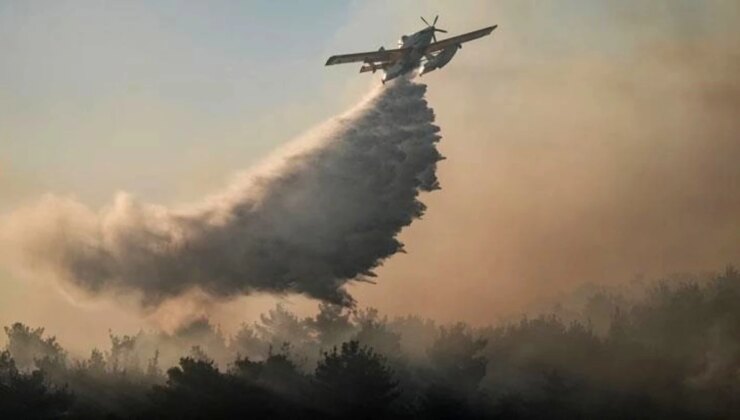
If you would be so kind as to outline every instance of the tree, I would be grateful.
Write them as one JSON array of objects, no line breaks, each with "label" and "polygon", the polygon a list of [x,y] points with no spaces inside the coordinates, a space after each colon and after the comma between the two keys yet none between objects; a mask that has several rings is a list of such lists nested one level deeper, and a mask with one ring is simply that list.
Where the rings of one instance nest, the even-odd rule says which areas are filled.
[{"label": "tree", "polygon": [[168,380],[165,386],[155,386],[153,391],[151,408],[155,413],[148,413],[151,417],[192,419],[207,418],[247,417],[251,413],[239,404],[242,399],[237,385],[219,372],[212,361],[186,357],[181,359],[179,366],[171,368],[167,371]]},{"label": "tree", "polygon": [[232,355],[236,355],[238,358],[242,357],[250,359],[263,359],[268,351],[269,344],[260,338],[257,333],[255,327],[247,324],[243,323],[238,331],[229,341],[229,350]]},{"label": "tree", "polygon": [[[230,359],[230,355],[227,350],[226,341],[218,326],[213,324],[205,317],[200,317],[178,328],[169,339],[179,348],[190,347],[197,357],[201,353],[206,354],[220,364],[225,365]],[[198,351],[193,350],[198,346]]]},{"label": "tree", "polygon": [[309,325],[294,314],[286,309],[282,304],[278,304],[275,308],[268,311],[267,315],[264,314],[260,316],[260,323],[254,325],[259,337],[266,341],[273,348],[280,348],[286,343],[290,343],[292,347],[305,354],[310,349],[315,347],[316,343],[311,333]]},{"label": "tree", "polygon": [[449,328],[440,328],[440,335],[428,351],[430,361],[437,374],[443,381],[451,385],[451,389],[463,394],[471,395],[475,393],[480,382],[486,373],[487,360],[481,353],[486,346],[487,340],[474,337],[465,324],[459,323]]},{"label": "tree", "polygon": [[2,351],[0,355],[0,418],[7,419],[48,419],[65,417],[72,402],[72,395],[64,388],[58,388],[47,384],[43,371],[35,370],[27,374],[19,371],[9,351]]},{"label": "tree", "polygon": [[376,353],[370,348],[365,346],[361,347],[358,341],[352,341],[342,344],[339,350],[335,346],[331,352],[325,352],[315,371],[315,379],[321,401],[331,415],[341,418],[358,418],[363,419],[388,417],[393,410],[392,403],[399,397],[398,383],[393,377],[391,369],[387,366],[386,359]]},{"label": "tree", "polygon": [[33,329],[17,321],[9,327],[3,327],[8,338],[7,349],[10,355],[14,360],[17,367],[22,370],[28,370],[34,368],[38,360],[45,359],[47,366],[64,366],[66,362],[66,354],[56,340],[56,337],[43,337],[45,329],[41,327]]},{"label": "tree", "polygon": [[355,315],[355,320],[360,329],[353,339],[358,341],[363,345],[370,347],[375,351],[389,358],[395,359],[399,358],[401,354],[400,335],[391,331],[388,327],[386,318],[380,318],[376,309],[370,308],[364,311],[358,311]]},{"label": "tree", "polygon": [[310,406],[314,404],[310,397],[310,384],[309,377],[301,372],[291,359],[288,352],[289,348],[286,346],[277,353],[271,352],[265,361],[252,361],[247,358],[237,359],[231,369],[230,373],[249,384],[259,386],[275,393],[294,404],[304,406]]},{"label": "tree", "polygon": [[109,363],[112,373],[123,373],[129,371],[139,372],[140,368],[138,357],[136,350],[137,341],[142,334],[140,333],[134,336],[125,335],[119,336],[109,333],[111,345],[111,349],[108,355]]},{"label": "tree", "polygon": [[198,360],[186,357],[181,359],[179,366],[169,369],[167,373],[168,379],[165,386],[154,386],[150,410],[144,417],[148,418],[173,419],[222,419],[245,418],[305,418],[300,409],[291,401],[284,399],[279,395],[237,375],[220,373],[212,360]]},{"label": "tree", "polygon": [[315,332],[319,343],[325,348],[330,348],[343,342],[350,338],[356,329],[350,318],[351,314],[345,306],[327,303],[319,303],[319,311],[314,318],[307,319],[307,322]]}]

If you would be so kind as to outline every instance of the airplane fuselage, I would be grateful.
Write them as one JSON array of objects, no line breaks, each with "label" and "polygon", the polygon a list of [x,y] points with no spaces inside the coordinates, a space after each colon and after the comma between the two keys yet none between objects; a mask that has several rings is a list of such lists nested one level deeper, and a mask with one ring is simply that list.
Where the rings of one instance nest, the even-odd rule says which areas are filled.
[{"label": "airplane fuselage", "polygon": [[408,52],[400,59],[395,63],[384,70],[382,81],[385,82],[407,73],[419,67],[427,47],[432,43],[434,32],[433,28],[430,27],[407,36],[402,36],[398,43],[400,48],[409,48]]}]

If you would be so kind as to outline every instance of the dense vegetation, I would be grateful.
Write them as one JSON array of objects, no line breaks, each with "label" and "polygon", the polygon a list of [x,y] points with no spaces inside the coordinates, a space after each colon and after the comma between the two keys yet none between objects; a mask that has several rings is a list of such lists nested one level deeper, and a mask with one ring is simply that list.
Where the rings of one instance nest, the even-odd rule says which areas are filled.
[{"label": "dense vegetation", "polygon": [[252,325],[245,325],[229,339],[203,318],[171,334],[142,332],[132,336],[111,335],[110,346],[106,351],[93,350],[86,360],[73,359],[46,331],[17,323],[5,328],[8,344],[0,356],[0,418],[171,418],[175,419],[254,418],[498,418],[505,419],[740,418],[740,274],[732,268],[707,280],[665,281],[651,285],[640,295],[594,290],[579,308],[484,328],[472,328],[464,324],[443,326],[413,316],[387,320],[373,310],[355,311],[325,304],[314,318],[300,319],[280,305]]}]

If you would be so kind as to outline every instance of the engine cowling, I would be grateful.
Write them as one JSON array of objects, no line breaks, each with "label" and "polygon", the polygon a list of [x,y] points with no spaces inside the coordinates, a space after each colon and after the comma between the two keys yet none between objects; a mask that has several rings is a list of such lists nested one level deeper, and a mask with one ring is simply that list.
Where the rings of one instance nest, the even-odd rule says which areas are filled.
[{"label": "engine cowling", "polygon": [[421,73],[419,74],[424,74],[443,67],[448,63],[449,63],[456,53],[459,48],[461,47],[460,44],[455,44],[447,47],[441,51],[436,55],[425,62],[422,66]]}]

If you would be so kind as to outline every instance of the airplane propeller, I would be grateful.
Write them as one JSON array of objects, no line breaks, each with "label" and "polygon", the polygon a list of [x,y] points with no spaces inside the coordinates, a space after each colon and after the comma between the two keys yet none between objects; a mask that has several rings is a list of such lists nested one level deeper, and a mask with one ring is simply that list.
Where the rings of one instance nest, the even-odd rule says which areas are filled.
[{"label": "airplane propeller", "polygon": [[434,42],[437,42],[436,36],[435,34],[436,32],[447,33],[447,31],[443,29],[439,29],[435,27],[439,17],[439,15],[436,15],[434,19],[432,24],[429,24],[423,16],[420,17],[423,22],[429,27],[433,28],[433,38]]}]

